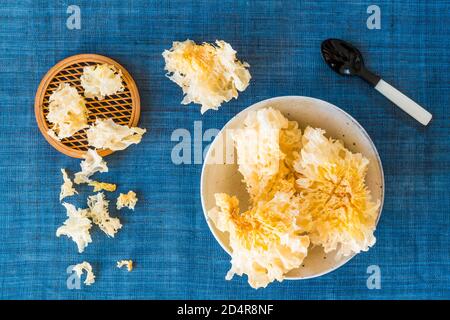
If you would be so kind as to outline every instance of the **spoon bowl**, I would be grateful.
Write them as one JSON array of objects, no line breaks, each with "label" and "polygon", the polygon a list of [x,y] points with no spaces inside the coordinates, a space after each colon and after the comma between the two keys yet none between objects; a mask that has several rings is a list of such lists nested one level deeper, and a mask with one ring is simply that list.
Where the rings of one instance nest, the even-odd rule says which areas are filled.
[{"label": "spoon bowl", "polygon": [[363,60],[362,55],[359,50],[349,43],[339,39],[328,39],[323,41],[321,45],[321,50],[323,58],[328,65],[336,72],[341,75],[359,75],[360,71],[364,68],[364,64]]}]

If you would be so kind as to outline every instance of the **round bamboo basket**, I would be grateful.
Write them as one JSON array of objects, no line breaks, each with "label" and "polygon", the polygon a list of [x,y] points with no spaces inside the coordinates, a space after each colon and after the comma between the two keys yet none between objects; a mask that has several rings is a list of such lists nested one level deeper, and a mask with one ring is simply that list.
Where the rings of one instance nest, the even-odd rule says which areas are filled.
[{"label": "round bamboo basket", "polygon": [[[97,118],[112,118],[117,124],[132,126],[137,126],[140,114],[140,99],[137,87],[133,79],[124,67],[115,61],[107,57],[95,54],[81,54],[69,57],[59,62],[49,70],[42,80],[38,88],[35,98],[35,114],[38,126],[45,139],[57,150],[71,157],[80,158],[84,155],[88,148],[86,129],[81,130],[77,132],[72,136],[59,141],[51,137],[47,132],[52,127],[46,118],[48,112],[49,98],[53,91],[58,87],[60,83],[68,83],[77,88],[79,94],[83,96],[84,91],[80,83],[80,77],[83,73],[83,68],[86,66],[106,63],[115,66],[117,69],[122,71],[122,76],[124,87],[124,91],[120,92],[115,95],[107,96],[102,100],[85,98],[86,104],[88,111],[88,124],[94,123]],[[102,156],[110,155],[113,151],[106,149],[97,151]]]}]

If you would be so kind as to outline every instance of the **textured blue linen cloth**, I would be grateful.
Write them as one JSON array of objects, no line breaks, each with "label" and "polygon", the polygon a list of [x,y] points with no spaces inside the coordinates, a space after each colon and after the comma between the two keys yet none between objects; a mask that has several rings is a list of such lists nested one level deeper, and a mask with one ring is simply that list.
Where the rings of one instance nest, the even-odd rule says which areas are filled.
[{"label": "textured blue linen cloth", "polygon": [[[0,7],[0,177],[0,299],[162,299],[175,298],[198,299],[387,299],[450,298],[450,173],[449,111],[450,99],[450,1],[444,1],[200,1],[6,1]],[[252,290],[243,276],[226,282],[224,277],[230,265],[229,258],[212,236],[203,217],[199,194],[200,164],[176,165],[171,162],[171,151],[177,142],[170,141],[174,129],[185,128],[193,134],[194,121],[202,121],[203,129],[220,128],[234,115],[248,106],[263,99],[284,95],[304,95],[326,100],[342,108],[358,120],[369,133],[380,153],[385,173],[386,193],[383,213],[376,232],[377,242],[372,249],[357,256],[340,269],[315,279],[270,284],[266,289]],[[140,126],[149,129],[140,144],[107,157],[110,172],[99,176],[104,181],[118,182],[120,191],[135,190],[140,198],[135,211],[116,211],[111,204],[112,215],[120,216],[124,225],[113,240],[97,230],[93,232],[93,242],[79,255],[74,243],[65,237],[56,238],[55,230],[67,218],[58,198],[61,181],[60,168],[66,168],[72,173],[79,169],[79,161],[59,153],[46,142],[38,130],[34,114],[34,96],[40,81],[49,68],[62,59],[78,53],[96,53],[109,56],[124,65],[135,79],[140,91],[142,107]],[[175,41],[189,38],[199,42],[224,39],[237,50],[239,58],[250,63],[252,78],[250,86],[238,99],[225,104],[218,112],[210,111],[201,117],[198,105],[181,106],[181,89],[166,78],[161,53]],[[320,42],[329,37],[343,38],[355,44],[364,54],[367,66],[432,112],[434,117],[430,125],[424,128],[359,79],[338,77],[324,64],[320,55]],[[67,267],[85,260],[91,263],[96,274],[95,285],[71,290],[67,287]],[[381,30],[371,30],[366,27],[367,7],[373,4],[381,9]],[[71,30],[66,27],[68,5],[78,5],[81,11],[81,30]],[[381,289],[368,289],[366,282],[370,265],[378,265],[381,272]],[[115,261],[129,258],[136,260],[135,270],[131,273],[115,268]],[[66,200],[82,207],[89,188],[83,187],[80,195]]]}]

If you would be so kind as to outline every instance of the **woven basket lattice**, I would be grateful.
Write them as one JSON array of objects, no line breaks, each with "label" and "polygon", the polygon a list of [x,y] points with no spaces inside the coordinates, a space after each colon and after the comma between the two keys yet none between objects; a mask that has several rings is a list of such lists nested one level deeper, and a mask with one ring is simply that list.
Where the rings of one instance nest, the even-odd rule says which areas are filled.
[{"label": "woven basket lattice", "polygon": [[[48,72],[42,80],[36,94],[35,105],[35,113],[37,122],[40,129],[46,140],[59,151],[71,157],[81,158],[88,148],[86,133],[85,129],[79,131],[72,136],[58,141],[49,136],[47,132],[52,126],[46,119],[46,115],[48,114],[49,98],[53,91],[58,88],[60,83],[68,83],[76,88],[82,96],[84,91],[80,83],[80,77],[85,66],[106,63],[110,64],[121,70],[125,89],[121,92],[115,95],[108,96],[101,100],[85,98],[86,104],[88,111],[88,123],[91,124],[95,122],[96,118],[112,118],[116,123],[131,126],[136,126],[138,122],[140,113],[140,99],[136,84],[128,72],[119,64],[113,60],[103,56],[92,54],[82,54],[67,58],[57,64],[51,69]],[[99,154],[103,156],[110,154],[112,150],[98,150]]]}]

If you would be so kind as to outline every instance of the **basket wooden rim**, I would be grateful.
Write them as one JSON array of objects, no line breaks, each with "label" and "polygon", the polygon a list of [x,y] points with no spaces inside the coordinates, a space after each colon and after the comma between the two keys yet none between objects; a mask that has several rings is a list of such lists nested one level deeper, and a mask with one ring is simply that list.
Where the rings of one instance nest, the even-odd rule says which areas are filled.
[{"label": "basket wooden rim", "polygon": [[[140,116],[140,98],[137,86],[134,80],[126,69],[116,61],[108,57],[96,54],[79,54],[68,57],[55,64],[44,76],[40,83],[35,96],[35,102],[34,107],[36,120],[39,128],[42,134],[49,144],[62,153],[71,157],[78,158],[82,158],[85,152],[71,148],[60,141],[53,139],[47,132],[49,128],[48,128],[43,110],[44,97],[48,87],[51,82],[56,75],[67,67],[74,64],[86,62],[101,63],[105,63],[113,65],[122,71],[122,78],[130,92],[132,103],[132,110],[128,126],[137,126]],[[107,149],[96,150],[102,156],[106,156],[114,152],[114,151]]]}]

